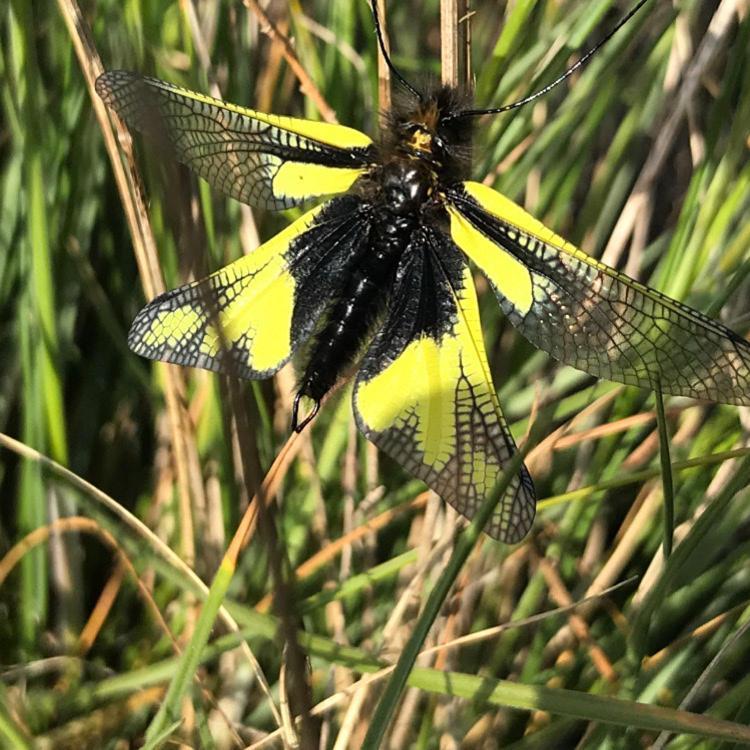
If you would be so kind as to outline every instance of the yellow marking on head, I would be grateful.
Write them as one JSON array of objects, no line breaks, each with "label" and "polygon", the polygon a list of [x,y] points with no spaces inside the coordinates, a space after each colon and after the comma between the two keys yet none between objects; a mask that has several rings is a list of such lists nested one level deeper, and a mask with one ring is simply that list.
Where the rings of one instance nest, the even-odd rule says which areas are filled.
[{"label": "yellow marking on head", "polygon": [[419,128],[412,135],[408,143],[409,147],[413,150],[429,153],[432,147],[432,135],[428,132]]},{"label": "yellow marking on head", "polygon": [[[523,314],[527,314],[533,304],[533,287],[531,274],[528,268],[511,254],[503,249],[480,231],[454,207],[448,206],[452,239],[482,270],[502,294]],[[489,210],[490,208],[485,201],[481,201],[481,205]],[[490,192],[501,197],[494,191]]]},{"label": "yellow marking on head", "polygon": [[281,164],[273,179],[272,189],[275,197],[292,199],[334,194],[344,192],[349,189],[354,182],[364,171],[360,168],[343,168],[300,162],[288,161]]}]

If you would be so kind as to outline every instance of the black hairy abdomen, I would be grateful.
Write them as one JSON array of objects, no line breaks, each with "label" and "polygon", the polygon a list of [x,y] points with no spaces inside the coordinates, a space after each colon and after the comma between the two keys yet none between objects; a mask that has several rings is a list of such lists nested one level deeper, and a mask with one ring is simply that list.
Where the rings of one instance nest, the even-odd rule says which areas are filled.
[{"label": "black hairy abdomen", "polygon": [[368,234],[359,251],[353,258],[336,299],[331,305],[324,325],[314,337],[309,352],[308,363],[300,383],[299,392],[319,402],[333,386],[346,368],[356,357],[369,337],[373,325],[387,304],[398,262],[408,244],[415,226],[414,218],[394,215],[384,207],[372,207]]}]

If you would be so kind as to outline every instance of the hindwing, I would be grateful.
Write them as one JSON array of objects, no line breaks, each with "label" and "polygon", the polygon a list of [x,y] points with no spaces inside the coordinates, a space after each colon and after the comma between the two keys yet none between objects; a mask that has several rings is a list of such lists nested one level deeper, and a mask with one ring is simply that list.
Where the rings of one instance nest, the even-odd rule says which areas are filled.
[{"label": "hindwing", "polygon": [[374,148],[370,138],[357,130],[340,125],[266,114],[225,102],[132,72],[115,70],[105,73],[96,80],[96,90],[105,103],[116,111],[130,127],[143,132],[173,148],[175,157],[224,194],[250,205],[273,210],[288,208],[320,196],[345,192],[373,162]]},{"label": "hindwing", "polygon": [[561,361],[595,376],[670,394],[750,406],[750,344],[724,325],[679,302],[641,284],[594,259],[555,234],[510,200],[480,183],[467,182],[448,193],[452,239],[489,279],[503,310],[515,327],[532,343]]},{"label": "hindwing", "polygon": [[[418,477],[470,520],[485,497],[490,493],[516,448],[500,409],[489,373],[472,278],[464,259],[447,236],[432,227],[418,229],[400,262],[386,320],[362,361],[353,394],[355,416],[362,433],[414,475]],[[530,529],[535,513],[534,487],[525,468],[514,478],[485,531],[496,538],[509,543],[519,542]]]},{"label": "hindwing", "polygon": [[279,369],[311,334],[317,321],[340,285],[346,265],[367,229],[367,217],[358,198],[343,196],[309,211],[284,230],[252,252],[202,280],[185,285],[157,297],[139,313],[132,325],[128,339],[131,349],[146,358],[201,368],[250,379],[266,377]]}]

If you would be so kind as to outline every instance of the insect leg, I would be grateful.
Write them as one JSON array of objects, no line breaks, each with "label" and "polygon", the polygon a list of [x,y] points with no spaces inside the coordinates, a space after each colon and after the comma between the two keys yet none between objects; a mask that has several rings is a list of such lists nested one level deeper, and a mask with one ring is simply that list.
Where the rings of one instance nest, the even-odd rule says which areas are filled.
[{"label": "insect leg", "polygon": [[313,399],[314,405],[310,413],[303,418],[301,422],[298,422],[298,415],[300,402],[302,397],[307,395],[301,389],[295,396],[293,404],[292,412],[291,427],[294,432],[299,433],[313,420],[319,411],[320,407],[320,400],[316,399]]}]

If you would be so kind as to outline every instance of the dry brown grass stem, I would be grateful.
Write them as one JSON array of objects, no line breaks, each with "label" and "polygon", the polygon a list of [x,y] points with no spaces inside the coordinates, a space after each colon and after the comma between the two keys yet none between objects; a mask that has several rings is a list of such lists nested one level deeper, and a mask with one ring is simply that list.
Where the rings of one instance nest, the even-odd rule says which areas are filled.
[{"label": "dry brown grass stem", "polygon": [[[95,94],[94,83],[104,68],[86,22],[75,0],[58,0],[58,5],[69,32],[90,96],[92,107],[98,120],[130,231],[137,264],[146,297],[150,299],[164,291],[165,286],[159,263],[155,239],[150,223],[133,150],[132,139],[125,125],[114,116],[111,120],[102,100]],[[195,554],[192,515],[189,463],[197,465],[198,459],[194,433],[184,402],[184,382],[177,368],[169,365],[161,365],[164,378],[165,397],[171,425],[173,450],[180,504],[180,535],[181,553],[187,564],[191,566]],[[201,492],[202,488],[194,488],[194,492]],[[201,476],[198,470],[192,476]]]},{"label": "dry brown grass stem", "polygon": [[468,90],[471,81],[470,50],[471,45],[469,4],[468,0],[441,0],[440,30],[441,36],[441,75],[442,83],[463,90]]},{"label": "dry brown grass stem", "polygon": [[48,541],[53,534],[64,533],[84,533],[97,537],[114,552],[118,560],[115,572],[108,582],[80,635],[78,641],[77,654],[82,656],[90,649],[110,609],[119,587],[119,581],[112,580],[120,570],[119,579],[125,571],[130,574],[146,604],[160,628],[176,648],[177,644],[167,624],[147,587],[143,584],[134,567],[122,548],[111,534],[94,520],[86,517],[69,516],[37,528],[26,535],[9,550],[0,561],[0,587],[15,567],[28,552],[35,547]]},{"label": "dry brown grass stem", "polygon": [[333,123],[337,122],[336,115],[308,74],[299,60],[287,36],[283,34],[271,20],[256,0],[243,0],[244,4],[249,8],[258,19],[262,31],[272,40],[280,44],[284,58],[300,82],[302,93],[312,101],[325,121]]},{"label": "dry brown grass stem", "polygon": [[[579,642],[585,646],[594,667],[601,676],[610,683],[617,682],[618,676],[605,652],[594,640],[591,635],[586,621],[572,610],[568,616],[568,624]],[[575,604],[567,588],[555,567],[546,558],[539,558],[538,567],[547,584],[552,601],[562,607],[571,607]]]},{"label": "dry brown grass stem", "polygon": [[[192,569],[162,540],[141,521],[113,498],[78,475],[27,445],[3,433],[0,433],[0,446],[5,448],[28,460],[38,463],[45,469],[55,474],[110,512],[134,532],[136,536],[144,540],[152,550],[189,580],[192,587],[201,592],[203,599],[208,595],[208,588]],[[270,688],[261,668],[247,643],[243,641],[240,648],[268,700],[278,725],[281,725],[281,717],[271,695]],[[224,606],[220,606],[218,617],[231,632],[239,632],[239,625]]]},{"label": "dry brown grass stem", "polygon": [[[295,574],[297,578],[302,579],[308,577],[321,568],[328,564],[346,548],[369,535],[374,533],[388,525],[393,519],[405,511],[419,509],[425,506],[430,495],[430,491],[425,491],[410,501],[393,508],[387,510],[363,524],[353,529],[345,535],[333,541],[319,551],[297,568]],[[268,611],[272,600],[272,595],[267,595],[256,604],[256,609],[260,612]]]},{"label": "dry brown grass stem", "polygon": [[[664,110],[669,115],[658,124],[658,131],[654,143],[616,224],[602,257],[604,263],[617,267],[628,242],[635,239],[644,215],[650,217],[652,189],[659,175],[666,164],[683,121],[687,116],[705,74],[723,48],[723,42],[737,18],[747,11],[749,0],[722,0],[713,17],[698,49],[684,72],[681,85],[675,98],[664,97]],[[634,269],[628,267],[627,272],[632,274]]]},{"label": "dry brown grass stem", "polygon": [[[591,606],[623,587],[632,583],[634,579],[629,579],[615,585],[600,593],[580,600],[569,606],[560,607],[462,636],[448,642],[428,647],[421,652],[420,657],[438,654],[448,650],[470,645],[476,645],[495,638],[508,631],[533,625],[555,616],[567,614],[583,606]],[[378,671],[364,676],[351,685],[318,703],[311,711],[311,715],[320,716],[342,705],[344,701],[388,677],[395,667],[390,665]],[[246,750],[260,750],[277,744],[281,735],[281,730],[277,730],[249,746]]]}]

